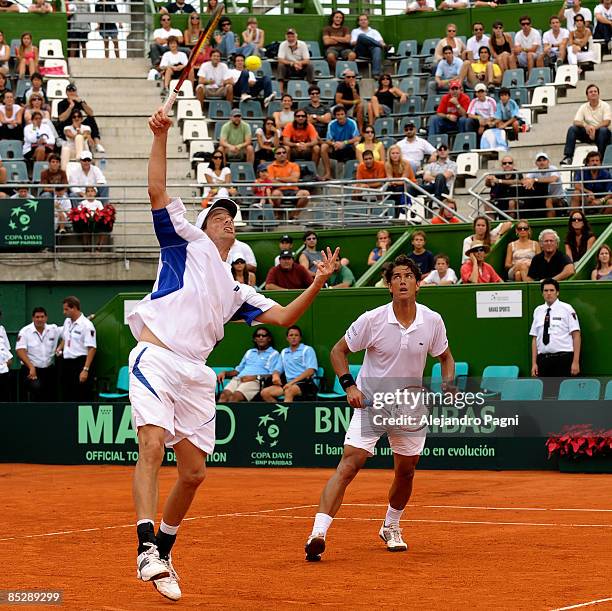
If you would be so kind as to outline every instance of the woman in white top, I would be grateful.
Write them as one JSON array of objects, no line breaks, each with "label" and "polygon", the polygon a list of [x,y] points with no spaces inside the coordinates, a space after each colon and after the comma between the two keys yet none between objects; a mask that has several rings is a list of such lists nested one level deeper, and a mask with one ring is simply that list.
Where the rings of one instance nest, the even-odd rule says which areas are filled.
[{"label": "woman in white top", "polygon": [[438,286],[456,284],[458,280],[456,274],[452,268],[450,268],[450,259],[447,254],[439,253],[434,258],[434,263],[435,269],[430,272],[424,279],[422,284]]},{"label": "woman in white top", "polygon": [[229,198],[236,190],[220,185],[228,185],[231,181],[231,169],[225,165],[222,151],[218,149],[213,152],[210,163],[204,174],[208,185],[213,185],[210,187],[205,187],[204,192],[204,198],[209,201],[218,198]]},{"label": "woman in white top", "polygon": [[83,123],[83,116],[81,111],[74,111],[71,117],[73,124],[64,127],[64,134],[67,144],[62,147],[61,154],[61,168],[65,171],[70,160],[80,159],[81,152],[85,150],[93,151],[94,143],[91,133],[91,128]]},{"label": "woman in white top", "polygon": [[277,111],[273,113],[273,115],[277,128],[281,130],[289,123],[293,122],[294,118],[294,112],[292,109],[293,103],[293,99],[291,95],[285,94],[282,98],[281,103],[282,107],[281,111]]},{"label": "woman in white top", "polygon": [[22,130],[23,108],[14,102],[14,95],[12,91],[6,91],[4,95],[4,104],[0,105],[0,139],[21,140],[23,132]]},{"label": "woman in white top", "polygon": [[465,256],[465,252],[470,249],[474,241],[482,242],[489,247],[496,242],[502,235],[512,227],[512,222],[506,221],[499,224],[495,229],[491,230],[489,218],[483,216],[479,216],[474,219],[473,226],[474,234],[464,238],[462,252],[462,263],[469,261],[469,256]]},{"label": "woman in white top", "polygon": [[55,136],[49,126],[42,123],[42,114],[39,110],[32,113],[32,123],[26,126],[24,130],[24,136],[23,155],[29,161],[45,161],[49,155],[53,152],[55,145]]},{"label": "woman in white top", "polygon": [[574,18],[575,30],[569,32],[569,40],[567,48],[567,57],[569,65],[577,65],[578,62],[594,62],[594,55],[591,49],[592,37],[591,30],[585,26],[585,19],[579,12]]},{"label": "woman in white top", "polygon": [[244,43],[254,45],[258,51],[264,46],[265,38],[265,33],[263,29],[258,28],[257,17],[250,17],[247,21],[247,29],[242,32],[242,38]]},{"label": "woman in white top", "polygon": [[527,274],[533,257],[542,251],[538,242],[531,239],[531,229],[529,223],[524,220],[518,220],[516,227],[516,234],[518,239],[508,244],[506,254],[505,267],[508,271],[508,280],[519,281],[527,281]]},{"label": "woman in white top", "polygon": [[9,71],[10,47],[6,42],[3,31],[0,31],[0,73],[6,75]]},{"label": "woman in white top", "polygon": [[273,117],[267,117],[264,122],[263,128],[258,128],[255,132],[256,140],[255,163],[256,168],[263,162],[270,162],[274,161],[274,149],[279,146],[281,134]]}]

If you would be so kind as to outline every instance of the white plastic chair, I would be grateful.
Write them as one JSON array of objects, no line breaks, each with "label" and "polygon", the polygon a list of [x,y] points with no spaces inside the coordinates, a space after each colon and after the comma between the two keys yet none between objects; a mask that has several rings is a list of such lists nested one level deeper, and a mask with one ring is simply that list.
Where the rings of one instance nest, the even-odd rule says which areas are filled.
[{"label": "white plastic chair", "polygon": [[209,139],[209,140],[189,140],[190,156],[190,162],[192,162],[196,159],[195,155],[202,152],[207,153],[213,153],[215,149],[213,141]]},{"label": "white plastic chair", "polygon": [[456,159],[457,167],[457,176],[465,176],[476,177],[479,169],[479,155],[476,153],[460,153]]},{"label": "white plastic chair", "polygon": [[57,39],[41,39],[39,43],[39,59],[64,59],[64,57],[61,40]]},{"label": "white plastic chair", "polygon": [[58,110],[59,103],[61,100],[61,98],[55,98],[51,100],[51,112],[50,110],[52,120],[57,120],[59,115]]},{"label": "white plastic chair", "polygon": [[202,120],[184,120],[182,135],[184,141],[195,140],[209,140],[207,121]]},{"label": "white plastic chair", "polygon": [[209,162],[202,162],[197,164],[196,171],[196,182],[200,185],[204,185],[208,184],[205,175],[205,171],[209,166]]},{"label": "white plastic chair", "polygon": [[[192,84],[190,80],[186,80],[181,86],[179,92],[178,97],[182,99],[191,99],[195,98]],[[178,83],[178,79],[176,79],[171,81],[169,87],[169,91],[173,91]]]},{"label": "white plastic chair", "polygon": [[201,106],[199,101],[194,99],[179,99],[177,105],[177,110],[176,115],[177,121],[188,119],[203,119],[204,117]]},{"label": "white plastic chair", "polygon": [[573,157],[571,165],[573,167],[584,167],[584,160],[587,154],[592,151],[597,151],[598,149],[596,145],[582,145],[576,147]]},{"label": "white plastic chair", "polygon": [[51,99],[58,98],[62,99],[66,97],[66,89],[70,82],[68,79],[58,78],[54,78],[47,81],[47,98]]},{"label": "white plastic chair", "polygon": [[578,66],[574,65],[563,65],[558,67],[555,77],[554,86],[559,87],[576,87],[579,80]]},{"label": "white plastic chair", "polygon": [[541,86],[536,87],[533,92],[530,104],[524,104],[522,108],[535,108],[544,106],[547,107],[552,107],[556,105],[556,88],[552,85]]}]

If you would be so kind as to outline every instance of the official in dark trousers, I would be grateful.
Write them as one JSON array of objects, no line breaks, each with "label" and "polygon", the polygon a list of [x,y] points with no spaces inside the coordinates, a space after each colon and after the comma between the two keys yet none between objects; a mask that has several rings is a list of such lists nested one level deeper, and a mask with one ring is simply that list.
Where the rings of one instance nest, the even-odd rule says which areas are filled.
[{"label": "official in dark trousers", "polygon": [[580,364],[581,336],[579,322],[575,311],[572,306],[559,300],[559,283],[551,278],[541,281],[541,289],[545,303],[535,308],[530,334],[532,338],[532,376],[565,378],[571,376],[577,376],[580,372]]},{"label": "official in dark trousers", "polygon": [[92,380],[90,374],[90,368],[96,352],[96,331],[91,321],[82,314],[79,299],[71,295],[63,300],[63,309],[66,319],[63,326],[61,343],[57,351],[58,355],[63,354],[60,379],[60,387],[62,396],[65,401],[87,401],[91,399],[92,391]]},{"label": "official in dark trousers", "polygon": [[23,365],[20,371],[20,394],[21,400],[37,402],[56,400],[57,380],[54,360],[57,347],[61,334],[60,328],[54,324],[47,324],[48,318],[46,310],[42,307],[35,307],[32,313],[32,323],[24,327],[19,331],[16,344],[16,352]]}]

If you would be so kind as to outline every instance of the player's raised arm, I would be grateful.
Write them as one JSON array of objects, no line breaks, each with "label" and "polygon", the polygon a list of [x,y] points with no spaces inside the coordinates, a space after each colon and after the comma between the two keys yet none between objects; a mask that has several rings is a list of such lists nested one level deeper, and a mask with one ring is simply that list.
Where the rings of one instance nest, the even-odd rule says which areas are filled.
[{"label": "player's raised arm", "polygon": [[148,191],[152,209],[158,209],[165,208],[171,200],[166,190],[166,151],[168,130],[172,124],[171,120],[167,117],[161,108],[149,118],[149,126],[154,135],[148,166]]}]

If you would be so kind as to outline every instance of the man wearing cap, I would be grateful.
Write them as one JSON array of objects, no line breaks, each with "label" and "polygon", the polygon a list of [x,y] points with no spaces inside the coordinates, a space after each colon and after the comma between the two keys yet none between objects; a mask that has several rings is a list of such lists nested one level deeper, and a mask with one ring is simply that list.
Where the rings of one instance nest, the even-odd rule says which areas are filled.
[{"label": "man wearing cap", "polygon": [[245,160],[252,165],[254,159],[254,149],[252,143],[251,129],[248,123],[242,121],[242,114],[239,108],[234,108],[230,114],[230,121],[224,124],[221,130],[219,146],[224,152],[226,158],[234,160]]},{"label": "man wearing cap", "polygon": [[109,190],[105,176],[99,168],[93,164],[91,151],[83,150],[80,155],[80,166],[73,169],[69,169],[69,176],[68,176],[71,192],[71,198],[76,199],[85,199],[85,188],[88,186],[95,186],[98,191],[98,195],[101,200],[108,200]]},{"label": "man wearing cap", "polygon": [[271,268],[268,272],[265,283],[266,290],[285,290],[306,289],[312,282],[312,278],[307,270],[301,265],[295,262],[293,258],[293,254],[291,250],[282,250],[279,255],[279,264]]},{"label": "man wearing cap", "polygon": [[285,84],[288,79],[292,77],[307,80],[311,85],[315,81],[313,68],[310,59],[310,54],[307,46],[305,42],[298,40],[296,29],[290,28],[286,32],[286,40],[280,44],[278,52],[278,79],[280,83],[281,91],[284,92]]},{"label": "man wearing cap", "polygon": [[429,119],[429,136],[458,131],[458,122],[460,117],[466,117],[470,102],[469,96],[462,91],[461,81],[457,80],[452,80],[449,84],[450,89],[449,93],[445,94],[441,99],[435,115]]},{"label": "man wearing cap", "polygon": [[[296,253],[293,250],[293,239],[290,235],[286,234],[280,237],[279,244],[280,251],[291,251],[294,258]],[[279,265],[280,261],[280,255],[277,255],[274,260],[274,266]]]},{"label": "man wearing cap", "polygon": [[434,146],[427,140],[416,135],[416,125],[411,121],[404,124],[404,129],[405,137],[397,143],[402,153],[402,158],[410,163],[414,173],[419,172],[426,157],[431,156],[436,150]]},{"label": "man wearing cap", "polygon": [[331,180],[331,170],[330,157],[338,161],[343,163],[356,158],[355,146],[359,141],[361,137],[357,124],[353,119],[348,117],[345,109],[342,105],[337,105],[332,109],[333,119],[328,126],[326,140],[322,145],[321,150],[321,155],[324,167],[324,173],[323,180]]},{"label": "man wearing cap", "polygon": [[486,256],[490,250],[489,246],[480,241],[474,241],[469,249],[464,254],[470,258],[461,267],[460,274],[463,283],[501,283],[503,281],[492,266],[484,261]]},{"label": "man wearing cap", "polygon": [[212,98],[217,99],[224,98],[231,103],[233,100],[233,80],[228,67],[225,63],[221,61],[221,52],[217,49],[213,49],[210,55],[210,60],[202,64],[197,72],[198,80],[198,84],[196,88],[196,96],[202,105],[205,99]]},{"label": "man wearing cap", "polygon": [[524,206],[529,212],[521,211],[520,218],[555,217],[555,207],[565,205],[566,194],[562,183],[561,176],[556,167],[550,164],[550,159],[547,153],[541,151],[536,154],[536,167],[525,175],[522,184],[525,190],[524,195]]},{"label": "man wearing cap", "polygon": [[[144,581],[151,581],[162,595],[175,601],[181,597],[177,574],[172,564],[171,553],[180,526],[205,476],[205,457],[215,449],[215,401],[216,375],[205,363],[212,350],[224,337],[224,325],[231,320],[291,326],[303,315],[331,274],[338,252],[327,251],[309,288],[286,306],[282,306],[256,292],[253,287],[235,282],[226,259],[235,238],[234,218],[239,208],[231,199],[220,198],[207,208],[201,231],[185,219],[186,209],[179,198],[171,199],[166,189],[167,160],[166,155],[168,132],[172,123],[161,107],[148,121],[154,136],[148,167],[148,190],[152,208],[154,229],[161,248],[158,275],[152,292],[137,304],[128,317],[128,324],[138,343],[130,354],[130,397],[133,425],[138,434],[139,455],[134,474],[133,495],[136,511],[138,543],[137,576]],[[172,447],[177,459],[178,478],[165,504],[158,534],[153,528],[158,505],[158,471],[165,454],[164,446]]]},{"label": "man wearing cap", "polygon": [[453,54],[453,48],[449,45],[445,45],[442,50],[443,58],[437,65],[434,78],[428,82],[428,95],[435,95],[439,93],[448,91],[452,82],[458,79],[460,73],[464,62]]},{"label": "man wearing cap", "polygon": [[64,127],[71,125],[71,119],[73,111],[80,111],[84,116],[83,124],[91,127],[92,137],[96,146],[96,152],[104,154],[105,150],[101,143],[101,138],[100,131],[95,118],[93,110],[85,100],[78,95],[76,84],[71,83],[66,88],[66,98],[61,100],[58,104],[58,116],[59,126],[58,133],[63,133]]},{"label": "man wearing cap", "polygon": [[496,123],[495,115],[497,107],[496,101],[491,97],[487,95],[487,86],[483,83],[479,83],[474,87],[475,96],[471,101],[468,110],[467,117],[461,117],[459,120],[459,132],[476,132],[481,136],[485,129],[495,127]]},{"label": "man wearing cap", "polygon": [[307,114],[309,121],[315,128],[320,139],[325,140],[328,125],[332,119],[330,108],[321,102],[321,91],[318,85],[311,85],[308,90],[308,93],[310,101],[307,105],[303,107]]},{"label": "man wearing cap", "polygon": [[437,148],[437,154],[435,159],[424,167],[423,182],[423,188],[428,192],[434,195],[437,199],[441,199],[443,194],[447,194],[452,192],[453,187],[457,172],[457,164],[449,158],[448,144],[440,143]]}]

